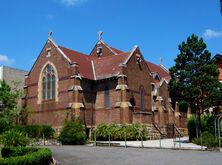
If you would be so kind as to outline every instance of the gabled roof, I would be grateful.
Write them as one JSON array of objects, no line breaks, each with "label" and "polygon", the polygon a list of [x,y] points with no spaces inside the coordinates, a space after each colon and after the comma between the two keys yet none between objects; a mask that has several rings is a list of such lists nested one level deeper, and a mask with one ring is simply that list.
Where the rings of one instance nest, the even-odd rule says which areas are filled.
[{"label": "gabled roof", "polygon": [[61,46],[59,46],[59,47],[68,58],[73,62],[77,62],[79,65],[79,71],[81,75],[85,78],[92,79],[94,79],[92,65],[91,67],[91,62],[90,58],[86,55],[82,53],[66,48]]},{"label": "gabled roof", "polygon": [[[80,75],[84,78],[92,80],[98,80],[112,77],[117,76],[120,72],[120,65],[123,64],[127,64],[127,63],[130,59],[136,50],[137,51],[141,52],[140,51],[137,45],[133,47],[133,49],[129,52],[125,52],[107,45],[103,40],[100,40],[96,45],[99,43],[99,42],[103,44],[110,50],[106,56],[97,57],[97,58],[90,56],[92,52],[88,55],[79,52],[62,46],[58,46],[51,37],[46,41],[48,42],[52,42],[52,43],[56,48],[59,52],[69,63],[74,62],[78,63]],[[153,73],[157,73],[160,77],[165,79],[168,80],[167,77],[170,78],[170,76],[167,70],[163,67],[154,64],[147,61],[147,65],[149,70]],[[94,48],[95,49],[96,46]]]},{"label": "gabled roof", "polygon": [[125,52],[123,51],[109,46],[112,50],[118,54],[123,53]]},{"label": "gabled roof", "polygon": [[163,66],[154,64],[148,61],[146,61],[149,68],[153,75],[153,73],[158,73],[161,78],[169,79],[170,77],[169,71],[164,68]]},{"label": "gabled roof", "polygon": [[96,58],[92,59],[94,64],[96,79],[102,79],[115,76],[116,75],[120,72],[120,67],[118,66],[122,63],[129,57],[130,53],[129,52],[127,53],[121,53],[116,55],[104,57],[102,58]]},{"label": "gabled roof", "polygon": [[114,55],[104,57],[92,58],[89,56],[85,54],[60,46],[59,45],[60,50],[73,62],[77,62],[79,65],[79,71],[82,77],[87,78],[92,80],[96,80],[103,79],[115,76],[120,72],[120,67],[118,66],[122,63],[129,57],[130,53],[122,53],[124,52],[117,49],[113,48],[116,52],[121,52],[121,53]]}]

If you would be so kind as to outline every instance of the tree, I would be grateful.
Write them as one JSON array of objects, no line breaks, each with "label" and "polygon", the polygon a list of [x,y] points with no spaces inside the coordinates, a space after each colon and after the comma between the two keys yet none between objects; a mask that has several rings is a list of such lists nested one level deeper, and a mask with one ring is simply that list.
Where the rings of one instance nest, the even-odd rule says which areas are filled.
[{"label": "tree", "polygon": [[192,111],[196,113],[199,121],[198,128],[200,125],[200,116],[204,111],[204,110],[209,108],[215,106],[221,105],[222,93],[222,85],[219,83],[218,78],[219,71],[216,64],[214,60],[211,59],[211,53],[205,48],[207,47],[202,38],[199,39],[195,34],[188,37],[186,42],[182,42],[178,47],[180,52],[175,60],[175,65],[170,68],[170,74],[172,78],[169,84],[169,89],[170,93],[173,103],[178,102],[185,102],[191,106]]},{"label": "tree", "polygon": [[220,11],[222,15],[222,0],[220,0]]},{"label": "tree", "polygon": [[20,116],[21,107],[19,107],[18,102],[22,95],[22,92],[17,88],[18,84],[19,83],[15,82],[14,83],[15,88],[11,89],[11,87],[4,81],[0,81],[0,100],[3,106],[3,113],[2,111],[1,116],[7,119],[11,122],[16,123],[18,123]]}]

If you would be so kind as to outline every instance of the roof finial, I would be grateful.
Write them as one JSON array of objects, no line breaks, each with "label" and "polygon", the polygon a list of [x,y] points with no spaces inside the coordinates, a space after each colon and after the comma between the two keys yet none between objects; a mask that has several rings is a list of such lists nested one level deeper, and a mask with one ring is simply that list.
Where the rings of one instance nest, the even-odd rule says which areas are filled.
[{"label": "roof finial", "polygon": [[99,31],[98,34],[98,40],[101,41],[103,32],[101,31]]},{"label": "roof finial", "polygon": [[160,62],[160,65],[162,65],[163,61],[162,57],[159,58]]},{"label": "roof finial", "polygon": [[52,31],[49,31],[48,34],[48,39],[51,39],[52,37]]}]

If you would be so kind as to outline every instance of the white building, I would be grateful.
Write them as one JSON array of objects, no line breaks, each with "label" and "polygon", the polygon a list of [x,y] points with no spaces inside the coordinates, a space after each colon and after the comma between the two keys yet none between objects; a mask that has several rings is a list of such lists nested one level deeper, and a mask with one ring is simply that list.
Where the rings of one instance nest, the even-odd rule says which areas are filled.
[{"label": "white building", "polygon": [[4,80],[11,88],[14,88],[16,83],[18,88],[18,89],[23,90],[25,75],[28,74],[28,71],[26,71],[18,69],[13,68],[6,66],[0,66],[0,81]]}]

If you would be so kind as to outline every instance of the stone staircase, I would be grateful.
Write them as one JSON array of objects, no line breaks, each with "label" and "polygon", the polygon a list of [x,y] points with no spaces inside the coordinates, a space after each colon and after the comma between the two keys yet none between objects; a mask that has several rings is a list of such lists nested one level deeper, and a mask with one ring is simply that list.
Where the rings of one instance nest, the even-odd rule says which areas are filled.
[{"label": "stone staircase", "polygon": [[147,127],[148,135],[148,139],[151,140],[167,138],[167,134],[166,129],[165,127],[161,127],[161,128],[157,125],[159,124],[153,123],[151,124]]},{"label": "stone staircase", "polygon": [[154,123],[147,125],[147,129],[148,133],[147,139],[152,140],[160,139],[171,138],[176,137],[174,136],[175,134],[177,138],[178,137],[180,136],[181,137],[188,136],[188,132],[187,128],[179,128],[175,127],[175,126],[174,124],[172,129],[174,129],[175,130],[170,130],[174,132],[172,137],[168,137],[167,128],[168,127],[159,127],[158,124]]}]

